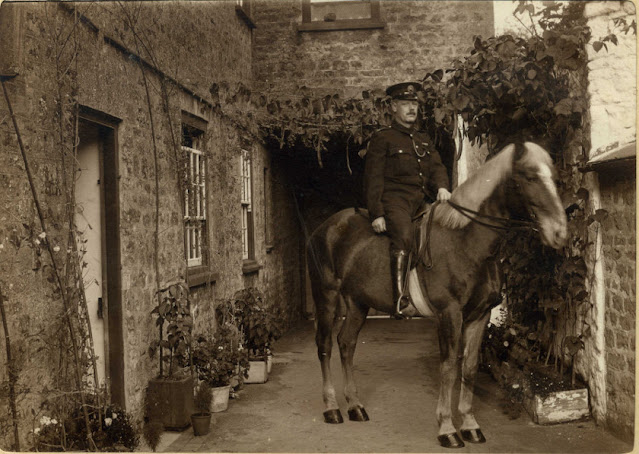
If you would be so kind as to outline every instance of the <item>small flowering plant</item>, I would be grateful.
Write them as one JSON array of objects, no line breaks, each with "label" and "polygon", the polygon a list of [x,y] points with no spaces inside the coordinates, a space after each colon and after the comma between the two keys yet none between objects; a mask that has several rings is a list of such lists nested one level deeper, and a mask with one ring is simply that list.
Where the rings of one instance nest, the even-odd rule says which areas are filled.
[{"label": "small flowering plant", "polygon": [[210,387],[217,387],[229,385],[231,380],[238,372],[238,367],[242,369],[248,369],[248,354],[239,340],[239,336],[233,326],[229,325],[223,325],[214,338],[207,338],[203,336],[198,337],[193,347],[192,359],[194,367],[199,379],[206,382]]},{"label": "small flowering plant", "polygon": [[64,418],[64,422],[46,415],[41,416],[38,421],[39,425],[32,430],[35,450],[43,451],[93,450],[93,445],[100,451],[134,451],[139,443],[139,436],[136,432],[126,412],[114,406],[107,406],[100,408],[93,407],[89,414],[89,420],[93,442],[89,443],[81,410],[77,408]]}]

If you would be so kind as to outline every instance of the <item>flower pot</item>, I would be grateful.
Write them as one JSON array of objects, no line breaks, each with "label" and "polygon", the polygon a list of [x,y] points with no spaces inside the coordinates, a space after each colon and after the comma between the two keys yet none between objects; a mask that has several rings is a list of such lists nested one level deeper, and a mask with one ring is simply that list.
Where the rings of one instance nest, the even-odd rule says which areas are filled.
[{"label": "flower pot", "polygon": [[272,369],[273,360],[273,356],[272,354],[268,354],[267,357],[267,373],[270,374]]},{"label": "flower pot", "polygon": [[267,362],[265,358],[260,360],[249,360],[250,367],[248,371],[248,378],[246,378],[244,382],[249,384],[258,383],[265,383],[268,379],[268,373]]},{"label": "flower pot", "polygon": [[148,395],[146,412],[148,416],[161,422],[166,430],[182,430],[190,425],[190,415],[194,413],[193,384],[192,378],[189,376],[181,379],[158,378],[150,379],[147,390]]},{"label": "flower pot", "polygon": [[192,414],[190,418],[191,418],[191,423],[193,428],[194,436],[200,436],[208,434],[210,430],[211,417],[211,413],[200,413],[196,414]]},{"label": "flower pot", "polygon": [[536,395],[526,398],[525,403],[526,409],[535,423],[542,425],[561,423],[586,418],[590,415],[588,403],[588,391],[586,388],[573,390],[552,392],[545,396]]},{"label": "flower pot", "polygon": [[216,387],[211,388],[212,394],[211,412],[221,412],[227,410],[228,406],[230,390],[231,386],[227,384],[226,386]]}]

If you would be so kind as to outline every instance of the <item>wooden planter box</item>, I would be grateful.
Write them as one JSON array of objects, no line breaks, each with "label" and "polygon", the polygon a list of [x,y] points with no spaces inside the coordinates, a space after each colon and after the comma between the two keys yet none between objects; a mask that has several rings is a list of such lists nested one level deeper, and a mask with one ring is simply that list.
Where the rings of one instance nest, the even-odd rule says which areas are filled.
[{"label": "wooden planter box", "polygon": [[190,426],[191,422],[190,418],[194,411],[193,388],[193,382],[191,377],[186,377],[181,379],[176,379],[156,378],[149,381],[147,392],[147,416],[153,419],[159,420],[167,430],[182,430]]},{"label": "wooden planter box", "polygon": [[524,404],[526,409],[535,423],[542,425],[554,424],[577,420],[589,417],[590,414],[588,402],[588,390],[584,388],[575,390],[553,392],[548,395],[543,397],[536,395],[526,398]]},{"label": "wooden planter box", "polygon": [[527,388],[523,402],[523,405],[533,422],[542,425],[548,425],[588,418],[590,414],[588,399],[588,388],[550,392],[544,395],[536,394],[530,389],[530,385],[524,385],[528,379],[525,373],[516,366],[507,362],[491,361],[489,365],[489,371],[495,380],[504,388],[510,388],[515,382]]}]

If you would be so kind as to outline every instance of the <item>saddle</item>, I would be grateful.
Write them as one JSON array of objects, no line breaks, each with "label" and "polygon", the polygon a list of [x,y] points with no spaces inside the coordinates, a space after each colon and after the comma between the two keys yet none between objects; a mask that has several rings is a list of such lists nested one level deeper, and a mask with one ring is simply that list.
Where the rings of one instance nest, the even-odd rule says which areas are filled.
[{"label": "saddle", "polygon": [[438,202],[433,203],[424,203],[412,220],[413,233],[412,237],[413,239],[411,249],[409,252],[411,257],[410,266],[411,270],[416,267],[420,260],[425,260],[425,264],[428,269],[432,266],[432,261],[430,257],[430,248],[429,241],[433,215]]}]

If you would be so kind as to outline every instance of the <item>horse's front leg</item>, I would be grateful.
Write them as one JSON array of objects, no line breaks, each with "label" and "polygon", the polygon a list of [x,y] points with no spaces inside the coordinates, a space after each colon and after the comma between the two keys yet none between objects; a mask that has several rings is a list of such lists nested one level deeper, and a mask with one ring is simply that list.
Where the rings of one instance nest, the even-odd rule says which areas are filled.
[{"label": "horse's front leg", "polygon": [[346,400],[348,404],[348,411],[349,419],[353,421],[368,421],[369,417],[359,399],[353,372],[353,361],[358,335],[365,322],[368,311],[368,307],[358,305],[350,298],[346,298],[347,310],[343,325],[338,335],[338,343],[340,351],[342,367],[344,379],[344,392]]},{"label": "horse's front leg", "polygon": [[441,446],[449,448],[459,448],[465,445],[458,435],[452,421],[452,391],[458,375],[458,356],[462,330],[462,314],[459,308],[448,308],[438,314],[439,321],[438,332],[440,348],[440,392],[436,414],[439,426],[438,440]]},{"label": "horse's front leg", "polygon": [[459,404],[459,410],[462,417],[461,433],[464,440],[474,443],[484,443],[486,440],[479,427],[472,412],[472,402],[474,395],[474,387],[478,366],[479,351],[483,335],[487,322],[490,317],[490,311],[484,316],[477,320],[467,323],[464,328],[463,339],[463,356],[461,386],[461,390]]}]

